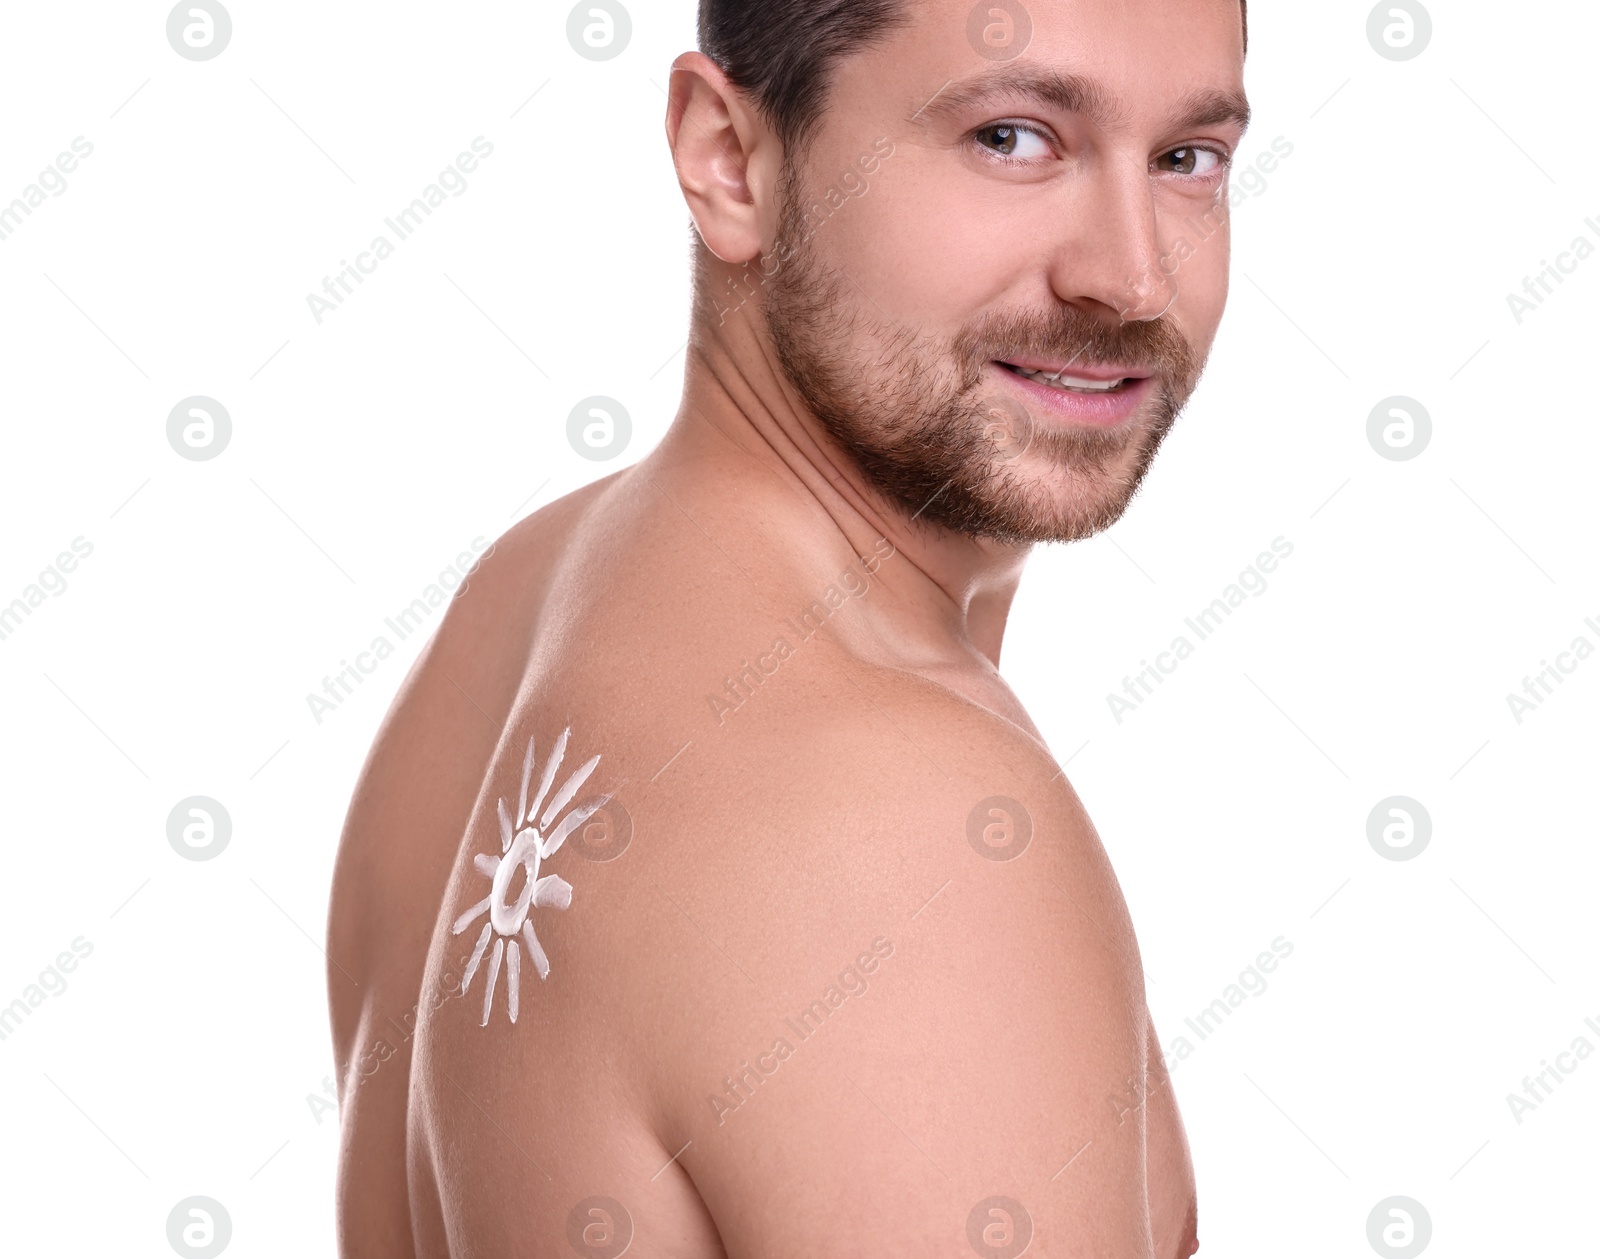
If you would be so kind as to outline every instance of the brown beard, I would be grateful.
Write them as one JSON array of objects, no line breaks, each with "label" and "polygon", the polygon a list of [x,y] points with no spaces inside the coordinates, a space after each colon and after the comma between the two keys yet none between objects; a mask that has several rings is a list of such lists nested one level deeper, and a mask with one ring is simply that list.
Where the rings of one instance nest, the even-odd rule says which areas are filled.
[{"label": "brown beard", "polygon": [[[1046,316],[1022,311],[990,313],[971,321],[945,346],[913,327],[893,323],[850,278],[828,267],[813,247],[795,180],[787,171],[780,182],[780,219],[773,253],[762,264],[769,279],[764,316],[780,365],[805,404],[872,485],[914,519],[961,534],[1014,543],[1078,540],[1106,529],[1123,515],[1197,382],[1203,364],[1179,329],[1163,315],[1150,321],[1111,323],[1066,304]],[[1137,365],[1157,381],[1144,415],[1115,430],[1050,428],[1037,424],[1017,399],[986,395],[980,384],[985,366],[1022,357]],[[1043,475],[1022,476],[1019,465],[1029,452],[1042,457]]]}]

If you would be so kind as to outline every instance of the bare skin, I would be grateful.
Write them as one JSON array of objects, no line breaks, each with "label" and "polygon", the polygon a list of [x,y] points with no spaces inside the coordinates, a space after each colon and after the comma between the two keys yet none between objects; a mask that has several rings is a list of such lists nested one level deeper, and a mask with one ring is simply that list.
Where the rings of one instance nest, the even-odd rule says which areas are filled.
[{"label": "bare skin", "polygon": [[[341,1087],[340,1252],[346,1256],[555,1255],[570,1252],[569,1216],[590,1198],[621,1204],[636,1254],[691,1257],[969,1253],[969,1227],[1001,1254],[1008,1228],[1024,1227],[1010,1206],[973,1213],[991,1197],[1019,1203],[1032,1230],[1028,1254],[1174,1259],[1194,1253],[1195,1183],[1181,1123],[1148,1014],[1136,935],[1105,851],[1075,792],[997,669],[1026,544],[974,538],[914,520],[879,490],[809,412],[775,360],[758,289],[734,318],[701,303],[686,369],[683,409],[663,443],[640,464],[560,501],[509,531],[458,597],[397,698],[361,777],[344,831],[329,922],[331,1011]],[[1227,291],[1226,228],[1192,244],[1177,277],[1162,267],[1183,219],[1215,195],[1200,183],[1172,180],[1160,157],[1181,144],[1233,147],[1240,122],[1195,121],[1181,107],[1199,92],[1239,92],[1238,8],[1223,0],[1037,4],[1027,64],[1093,76],[1119,109],[1094,124],[1045,101],[988,101],[916,125],[905,120],[944,83],[974,71],[964,4],[931,2],[912,26],[835,70],[832,107],[806,155],[806,171],[823,184],[877,136],[894,135],[897,166],[817,236],[828,263],[859,281],[879,315],[947,337],[984,310],[1070,306],[1110,325],[1164,317],[1201,353],[1210,347]],[[768,250],[777,231],[781,146],[715,66],[695,53],[675,65],[667,137],[706,248],[712,294]],[[550,967],[540,979],[529,940],[503,923],[472,912],[497,886],[500,905],[516,902],[527,876],[497,885],[486,874],[521,826],[525,753],[533,740],[535,784],[564,729],[572,735],[551,791],[598,755],[598,766],[563,809],[613,796],[539,867],[571,889],[570,904],[534,903],[526,918]],[[1117,455],[1097,472],[1062,470],[1031,451],[1012,466],[1032,501],[1067,514],[1130,489]],[[986,119],[1035,120],[1075,153],[1076,173],[1044,165],[999,171],[963,144]],[[622,1227],[610,1203],[577,1218],[578,1254],[607,1250],[608,1228]],[[464,966],[487,922],[499,923],[462,994]],[[1030,396],[997,363],[984,386]],[[1031,830],[1026,848],[998,861],[997,843]]]}]

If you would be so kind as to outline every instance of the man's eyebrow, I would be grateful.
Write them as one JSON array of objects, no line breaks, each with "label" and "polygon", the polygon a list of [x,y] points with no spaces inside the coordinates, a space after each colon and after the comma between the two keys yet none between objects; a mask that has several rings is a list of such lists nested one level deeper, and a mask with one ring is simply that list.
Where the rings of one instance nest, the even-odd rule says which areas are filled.
[{"label": "man's eyebrow", "polygon": [[988,69],[946,84],[913,115],[913,119],[946,119],[975,106],[1002,99],[1029,99],[1063,112],[1080,114],[1101,125],[1114,122],[1120,113],[1095,81],[1082,76],[1032,67]]},{"label": "man's eyebrow", "polygon": [[[1125,109],[1117,105],[1095,80],[1079,75],[1031,67],[993,68],[947,84],[914,114],[912,121],[946,119],[979,105],[1006,100],[1030,100],[1065,113],[1079,114],[1104,129],[1127,117]],[[1242,133],[1249,125],[1252,110],[1244,94],[1234,90],[1200,89],[1187,95],[1172,112],[1169,130],[1178,131],[1224,123],[1235,123]]]},{"label": "man's eyebrow", "polygon": [[1187,95],[1172,113],[1170,130],[1176,132],[1227,123],[1235,124],[1242,135],[1248,128],[1251,118],[1251,107],[1243,92],[1230,90],[1202,89]]}]

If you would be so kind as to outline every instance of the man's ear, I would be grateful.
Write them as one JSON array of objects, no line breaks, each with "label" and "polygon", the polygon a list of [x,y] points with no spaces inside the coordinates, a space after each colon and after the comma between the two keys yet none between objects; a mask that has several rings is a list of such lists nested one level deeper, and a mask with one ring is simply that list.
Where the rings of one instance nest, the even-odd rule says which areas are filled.
[{"label": "man's ear", "polygon": [[681,55],[673,64],[665,129],[679,183],[705,245],[722,261],[739,266],[759,256],[762,250],[760,202],[767,200],[777,174],[777,140],[744,101],[741,93],[711,59],[696,51]]}]

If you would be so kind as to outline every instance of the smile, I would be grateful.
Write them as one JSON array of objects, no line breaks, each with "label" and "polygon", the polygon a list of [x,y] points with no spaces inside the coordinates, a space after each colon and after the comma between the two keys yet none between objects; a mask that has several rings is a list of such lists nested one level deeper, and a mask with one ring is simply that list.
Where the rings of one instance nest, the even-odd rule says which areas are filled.
[{"label": "smile", "polygon": [[1068,374],[1063,371],[1054,373],[1032,370],[1001,362],[1003,367],[1024,378],[1061,391],[1091,394],[1102,394],[1114,392],[1127,384],[1129,378],[1124,377],[1108,380],[1097,380]]},{"label": "smile", "polygon": [[1003,379],[1024,398],[1035,421],[1047,429],[1061,424],[1069,428],[1115,428],[1132,423],[1157,388],[1157,379],[1127,364],[1069,364],[1059,361],[1024,359],[1020,364],[993,359],[991,366],[1003,370]]}]

